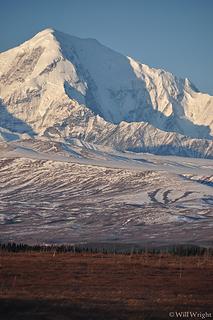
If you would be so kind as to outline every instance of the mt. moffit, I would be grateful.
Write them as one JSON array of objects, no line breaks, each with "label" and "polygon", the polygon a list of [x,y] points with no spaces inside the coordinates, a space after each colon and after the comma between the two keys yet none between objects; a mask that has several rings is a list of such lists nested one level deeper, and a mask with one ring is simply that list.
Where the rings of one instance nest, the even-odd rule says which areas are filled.
[{"label": "mt. moffit", "polygon": [[186,156],[213,158],[213,97],[198,91],[188,79],[180,79],[161,69],[154,69],[101,45],[98,41],[91,39],[81,39],[50,29],[46,29],[21,45],[0,54],[0,139],[7,141],[19,139],[46,137],[46,139],[71,142],[75,139],[88,143],[108,146],[121,150],[162,154],[172,154]]}]

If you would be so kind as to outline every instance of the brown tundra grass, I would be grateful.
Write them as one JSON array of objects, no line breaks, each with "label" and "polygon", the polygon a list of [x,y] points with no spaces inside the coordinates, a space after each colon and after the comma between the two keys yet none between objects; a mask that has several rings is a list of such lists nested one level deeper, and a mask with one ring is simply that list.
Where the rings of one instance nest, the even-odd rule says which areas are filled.
[{"label": "brown tundra grass", "polygon": [[192,311],[213,313],[212,303],[213,299],[213,256],[199,256],[183,257],[167,254],[135,254],[131,255],[91,253],[16,253],[0,252],[0,320],[22,320],[26,319],[35,320],[41,319],[56,320],[78,319],[93,320],[129,319],[133,320],[144,319],[169,319],[169,312]]}]

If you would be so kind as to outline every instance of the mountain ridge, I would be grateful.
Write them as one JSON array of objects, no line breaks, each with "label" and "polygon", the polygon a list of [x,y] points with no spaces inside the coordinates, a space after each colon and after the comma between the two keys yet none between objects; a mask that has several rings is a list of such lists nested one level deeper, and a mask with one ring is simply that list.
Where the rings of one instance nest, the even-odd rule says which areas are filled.
[{"label": "mountain ridge", "polygon": [[[165,70],[151,68],[104,46],[94,39],[82,39],[64,34],[49,28],[42,31],[29,40],[17,47],[0,54],[0,85],[1,111],[0,128],[1,132],[11,131],[21,137],[23,133],[34,135],[45,135],[53,139],[58,137],[68,139],[74,138],[100,144],[104,143],[113,147],[128,150],[206,157],[213,157],[212,135],[213,131],[213,118],[211,114],[213,107],[213,98],[209,95],[200,93],[188,79],[179,79]],[[23,132],[20,132],[21,120],[23,124]],[[14,118],[11,125],[11,116]],[[105,142],[103,137],[105,133]]]}]

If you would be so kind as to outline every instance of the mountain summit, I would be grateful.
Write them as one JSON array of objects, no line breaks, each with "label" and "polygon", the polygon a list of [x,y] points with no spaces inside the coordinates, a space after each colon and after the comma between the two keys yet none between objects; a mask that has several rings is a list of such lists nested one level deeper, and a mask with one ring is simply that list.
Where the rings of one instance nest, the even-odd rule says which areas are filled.
[{"label": "mountain summit", "polygon": [[161,153],[207,157],[213,157],[212,139],[213,135],[213,96],[199,92],[188,79],[179,79],[172,74],[161,69],[152,68],[114,51],[104,46],[94,39],[82,39],[59,32],[52,29],[47,29],[39,32],[36,36],[17,47],[0,54],[0,132],[4,140],[20,138],[25,134],[32,137],[45,136],[54,139],[62,139],[69,140],[76,138],[87,142],[107,145],[124,150],[144,151]]}]

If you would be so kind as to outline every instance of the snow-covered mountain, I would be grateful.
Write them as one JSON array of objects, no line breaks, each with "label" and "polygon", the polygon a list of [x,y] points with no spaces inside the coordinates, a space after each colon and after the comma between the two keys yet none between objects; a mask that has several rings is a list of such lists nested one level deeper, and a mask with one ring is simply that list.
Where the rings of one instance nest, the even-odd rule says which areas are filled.
[{"label": "snow-covered mountain", "polygon": [[52,139],[63,139],[70,142],[75,138],[91,143],[106,145],[122,150],[143,151],[164,154],[173,154],[213,158],[213,97],[199,92],[188,79],[178,79],[170,73],[160,69],[154,69],[122,55],[104,46],[92,39],[81,39],[50,29],[46,29],[16,48],[0,53],[0,136],[5,140],[13,140],[18,138],[33,137],[44,135]]}]

